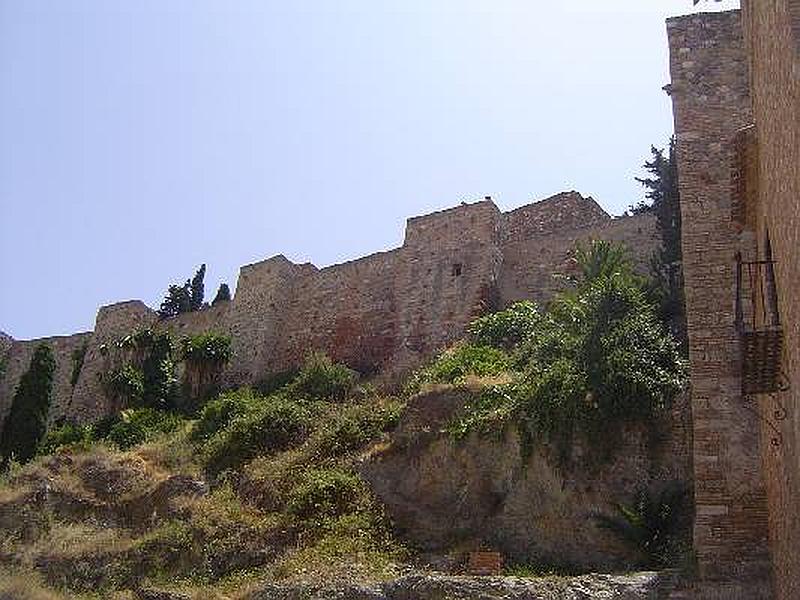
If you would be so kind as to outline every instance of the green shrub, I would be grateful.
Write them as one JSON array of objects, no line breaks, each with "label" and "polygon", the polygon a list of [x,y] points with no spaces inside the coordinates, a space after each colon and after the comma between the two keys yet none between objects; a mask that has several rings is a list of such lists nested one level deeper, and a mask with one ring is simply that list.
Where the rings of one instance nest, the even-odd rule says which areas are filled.
[{"label": "green shrub", "polygon": [[479,346],[490,346],[506,350],[510,350],[534,333],[541,320],[542,316],[534,302],[524,301],[513,304],[510,308],[475,319],[469,326],[467,331],[472,342]]},{"label": "green shrub", "polygon": [[[593,246],[590,251],[584,251],[584,278],[576,290],[557,295],[548,310],[511,350],[513,368],[517,373],[513,383],[490,390],[472,402],[448,429],[459,438],[470,431],[496,431],[513,422],[519,429],[524,453],[528,453],[534,440],[544,438],[554,442],[562,453],[570,451],[572,434],[579,429],[599,440],[611,440],[609,428],[625,421],[656,419],[668,409],[673,398],[682,387],[687,374],[677,343],[659,321],[654,308],[648,301],[639,280],[630,273],[624,255],[607,246]],[[459,365],[472,363],[459,356],[457,347],[438,359],[424,374],[431,381],[449,381],[465,372]],[[482,320],[482,327],[491,321]]]},{"label": "green shrub", "polygon": [[441,353],[430,365],[415,373],[408,382],[406,392],[411,393],[417,393],[422,385],[433,383],[463,383],[466,377],[470,375],[480,377],[493,376],[508,372],[511,366],[508,354],[502,350],[489,346],[483,346],[467,343],[461,343]]},{"label": "green shrub", "polygon": [[110,373],[105,381],[107,393],[113,400],[116,407],[126,407],[138,406],[141,402],[144,391],[144,375],[141,369],[137,368],[133,364],[128,363]]},{"label": "green shrub", "polygon": [[260,454],[270,454],[288,448],[306,438],[309,432],[310,416],[309,409],[300,403],[280,397],[272,397],[254,409],[232,419],[229,425],[210,439],[205,448],[205,458],[208,471],[215,475],[225,470],[237,468],[250,459]]},{"label": "green shrub", "polygon": [[142,405],[148,407],[168,410],[177,408],[179,401],[179,387],[175,375],[172,343],[169,333],[161,333],[156,335],[152,333],[148,338],[144,338],[141,343],[146,344],[145,356],[142,362],[143,384]]},{"label": "green shrub", "polygon": [[635,494],[633,503],[629,505],[619,503],[615,506],[616,514],[610,515],[595,512],[592,516],[599,526],[612,532],[620,539],[640,552],[641,562],[637,566],[662,568],[676,565],[683,557],[690,547],[691,519],[686,486],[679,482],[672,482],[656,495],[643,488]]},{"label": "green shrub", "polygon": [[333,363],[327,355],[319,353],[314,353],[308,357],[297,376],[287,388],[287,392],[291,397],[330,401],[343,401],[353,389],[357,380],[357,374],[342,364]]},{"label": "green shrub", "polygon": [[20,462],[26,462],[35,456],[40,440],[45,433],[52,396],[53,377],[56,365],[52,350],[45,344],[40,344],[35,349],[28,370],[23,374],[13,398],[10,411],[4,421],[0,438],[0,455],[4,463],[13,457]]},{"label": "green shrub", "polygon": [[289,513],[301,519],[321,519],[335,517],[352,511],[357,498],[365,489],[363,481],[354,474],[338,469],[316,469],[305,472],[299,484],[293,488],[289,495],[287,509]]},{"label": "green shrub", "polygon": [[56,453],[59,449],[81,445],[88,445],[93,440],[91,427],[78,425],[67,422],[50,429],[46,434],[42,440],[39,447],[39,454],[46,455],[50,455]]},{"label": "green shrub", "polygon": [[320,458],[333,458],[359,450],[380,437],[382,433],[392,428],[397,424],[403,404],[395,401],[391,401],[383,404],[368,404],[349,406],[329,419],[325,419],[320,424],[312,442],[315,455]]},{"label": "green shrub", "polygon": [[200,413],[199,418],[192,428],[191,439],[196,442],[205,442],[219,432],[226,428],[234,418],[241,416],[251,411],[265,400],[261,397],[257,396],[250,387],[244,387],[234,391],[223,393],[215,399],[210,401],[205,405]]},{"label": "green shrub", "polygon": [[184,387],[187,398],[194,405],[186,408],[191,408],[211,397],[217,392],[219,378],[225,366],[229,361],[232,354],[230,337],[211,332],[182,338],[180,345],[181,357],[185,363],[184,380]]},{"label": "green shrub", "polygon": [[259,380],[254,386],[257,392],[263,396],[268,396],[284,389],[296,378],[299,373],[299,369],[290,369],[288,370],[271,373]]},{"label": "green shrub", "polygon": [[187,336],[181,339],[180,346],[182,359],[188,364],[202,366],[206,368],[216,368],[227,363],[231,357],[231,337],[211,332],[206,332],[192,336]]},{"label": "green shrub", "polygon": [[185,422],[178,414],[146,407],[135,409],[129,409],[121,412],[119,420],[112,425],[106,438],[121,449],[126,449],[152,439],[160,434],[173,432]]}]

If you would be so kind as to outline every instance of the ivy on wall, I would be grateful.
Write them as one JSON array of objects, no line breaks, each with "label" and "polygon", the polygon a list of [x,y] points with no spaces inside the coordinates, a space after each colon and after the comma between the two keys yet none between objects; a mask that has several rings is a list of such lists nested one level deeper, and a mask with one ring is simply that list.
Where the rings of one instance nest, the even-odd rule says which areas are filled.
[{"label": "ivy on wall", "polygon": [[180,344],[180,355],[185,364],[184,379],[184,388],[189,398],[193,402],[209,397],[216,392],[219,377],[232,355],[230,337],[211,332],[182,338]]}]

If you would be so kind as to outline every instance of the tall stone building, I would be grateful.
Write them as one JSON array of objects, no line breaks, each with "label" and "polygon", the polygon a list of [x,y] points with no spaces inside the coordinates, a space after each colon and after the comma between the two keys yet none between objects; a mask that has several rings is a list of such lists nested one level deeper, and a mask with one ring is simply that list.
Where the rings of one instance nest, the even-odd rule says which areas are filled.
[{"label": "tall stone building", "polygon": [[694,598],[800,598],[800,354],[800,53],[800,0],[742,0],[742,11],[681,17],[668,21],[672,82],[669,88],[674,107],[680,184],[685,285],[690,354],[694,440],[695,520],[694,543],[701,575]]}]

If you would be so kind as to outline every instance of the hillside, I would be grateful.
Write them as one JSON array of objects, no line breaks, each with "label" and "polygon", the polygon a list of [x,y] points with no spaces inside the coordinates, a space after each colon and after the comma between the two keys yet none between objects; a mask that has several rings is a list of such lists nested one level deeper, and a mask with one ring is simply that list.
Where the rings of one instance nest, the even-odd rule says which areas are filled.
[{"label": "hillside", "polygon": [[[182,341],[180,355],[171,355],[169,338],[142,331],[129,334],[107,350],[110,372],[103,385],[120,411],[91,423],[56,422],[33,447],[14,426],[4,428],[5,471],[0,486],[1,598],[328,598],[424,600],[443,598],[651,598],[672,587],[674,574],[624,572],[690,565],[686,504],[688,443],[682,394],[684,367],[675,342],[660,321],[646,281],[634,273],[622,248],[599,242],[578,252],[581,276],[544,310],[527,301],[473,320],[464,339],[447,347],[398,385],[384,388],[322,354],[311,354],[299,370],[266,377],[257,385],[219,390],[215,384],[230,341],[211,333]],[[52,385],[52,360],[42,345],[22,379],[17,400]],[[500,559],[489,578],[475,577],[478,550]],[[16,401],[9,418],[22,422],[25,406]],[[37,455],[23,466],[17,447]],[[173,372],[172,356],[181,356],[180,370]]]}]

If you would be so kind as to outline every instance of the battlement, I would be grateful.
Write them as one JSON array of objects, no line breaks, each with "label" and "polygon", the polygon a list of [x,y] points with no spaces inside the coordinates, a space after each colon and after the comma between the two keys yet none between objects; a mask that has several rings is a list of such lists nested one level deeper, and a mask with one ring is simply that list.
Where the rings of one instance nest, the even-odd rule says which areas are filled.
[{"label": "battlement", "polygon": [[[72,417],[86,420],[102,416],[108,409],[98,382],[105,364],[100,347],[133,331],[149,328],[171,332],[175,338],[212,330],[232,337],[233,357],[223,377],[225,385],[253,384],[268,374],[298,365],[310,351],[320,350],[364,373],[397,372],[414,366],[434,352],[462,336],[468,323],[477,315],[520,299],[548,300],[562,285],[552,276],[568,267],[576,241],[592,238],[623,239],[645,265],[658,241],[653,216],[643,215],[624,220],[612,219],[595,201],[576,192],[566,192],[503,214],[490,198],[407,219],[403,246],[323,268],[308,263],[297,264],[280,255],[241,267],[232,301],[165,320],[139,300],[122,302],[99,308],[94,332],[71,344],[58,344],[56,360],[61,365],[71,364],[70,353],[76,343],[88,343],[85,364],[76,385],[57,389],[58,405],[68,407]],[[0,407],[9,403],[20,373],[17,369],[0,390]],[[12,354],[19,343],[11,342]]]}]

